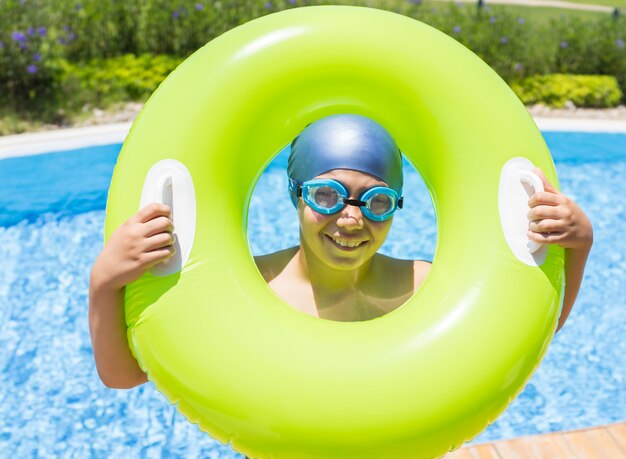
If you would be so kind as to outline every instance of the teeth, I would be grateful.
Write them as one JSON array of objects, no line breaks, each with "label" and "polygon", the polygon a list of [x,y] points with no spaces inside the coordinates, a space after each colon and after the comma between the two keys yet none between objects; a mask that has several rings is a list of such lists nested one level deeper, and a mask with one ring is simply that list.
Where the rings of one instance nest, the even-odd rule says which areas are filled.
[{"label": "teeth", "polygon": [[348,247],[352,248],[360,245],[365,241],[350,241],[334,238],[333,237],[333,241],[337,244],[343,247]]}]

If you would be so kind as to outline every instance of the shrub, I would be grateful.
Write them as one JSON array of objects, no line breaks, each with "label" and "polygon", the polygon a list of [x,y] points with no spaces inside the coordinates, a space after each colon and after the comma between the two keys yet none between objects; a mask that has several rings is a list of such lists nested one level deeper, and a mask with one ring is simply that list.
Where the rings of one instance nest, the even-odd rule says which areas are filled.
[{"label": "shrub", "polygon": [[147,54],[136,56],[128,54],[123,56],[106,59],[94,59],[86,63],[75,64],[64,62],[61,80],[61,89],[71,103],[70,110],[80,109],[85,105],[103,108],[116,102],[131,101],[145,101],[167,75],[178,66],[182,59],[169,56],[154,56]]},{"label": "shrub", "polygon": [[64,53],[58,41],[59,30],[49,26],[49,22],[55,20],[55,14],[46,15],[39,5],[27,4],[23,1],[5,0],[0,4],[0,101],[1,111],[14,113],[37,112],[46,116],[51,114],[50,101],[54,101],[58,95],[58,80],[62,70],[59,64],[59,59]]},{"label": "shrub", "polygon": [[626,23],[623,18],[618,20],[608,17],[582,24],[580,20],[564,18],[560,21],[553,21],[551,25],[554,39],[550,41],[556,49],[555,61],[553,67],[554,71],[559,73],[612,75],[616,77],[623,93],[626,93]]},{"label": "shrub", "polygon": [[565,104],[569,100],[579,107],[607,108],[618,105],[623,95],[615,77],[609,76],[574,75],[553,74],[532,76],[511,84],[512,88],[524,104],[533,104],[540,103],[557,108],[562,108]]},{"label": "shrub", "polygon": [[451,36],[474,52],[487,63],[507,82],[531,75],[549,72],[554,59],[554,51],[545,42],[545,35],[537,32],[542,26],[525,20],[523,17],[507,13],[504,9],[493,10],[489,9],[479,9],[474,5],[452,4],[439,5],[435,10],[422,8],[417,10],[415,16]]}]

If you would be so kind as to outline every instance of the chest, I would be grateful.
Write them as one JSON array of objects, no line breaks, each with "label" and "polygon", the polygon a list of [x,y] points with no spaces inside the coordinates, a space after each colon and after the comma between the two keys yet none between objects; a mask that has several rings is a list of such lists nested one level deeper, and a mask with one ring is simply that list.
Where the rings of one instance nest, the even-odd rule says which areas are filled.
[{"label": "chest", "polygon": [[369,320],[391,312],[406,302],[413,293],[412,289],[399,289],[395,286],[382,286],[370,289],[354,289],[325,292],[317,290],[308,282],[295,282],[283,279],[279,276],[270,282],[270,286],[279,297],[296,309],[312,316],[339,321],[358,321]]}]

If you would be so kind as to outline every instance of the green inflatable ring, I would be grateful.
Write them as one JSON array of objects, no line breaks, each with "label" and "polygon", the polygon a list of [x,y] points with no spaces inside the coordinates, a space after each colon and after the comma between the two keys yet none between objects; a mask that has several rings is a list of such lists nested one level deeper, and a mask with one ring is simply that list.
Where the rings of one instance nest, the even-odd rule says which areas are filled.
[{"label": "green inflatable ring", "polygon": [[[257,19],[222,35],[187,59],[156,91],[136,121],[122,149],[111,184],[107,208],[105,237],[139,209],[144,180],[155,163],[173,159],[189,176],[172,179],[174,172],[160,185],[166,200],[187,179],[185,216],[176,231],[190,231],[191,242],[176,273],[148,273],[126,288],[125,311],[130,346],[148,377],[189,420],[220,441],[249,456],[280,458],[429,458],[439,456],[473,438],[498,417],[520,391],[537,366],[554,333],[562,299],[564,251],[552,245],[535,266],[516,257],[503,231],[501,186],[504,165],[520,156],[542,168],[553,184],[557,177],[548,149],[528,113],[506,84],[482,61],[457,42],[427,25],[400,15],[367,8],[324,6],[293,9]],[[257,271],[247,243],[247,208],[254,185],[267,163],[310,122],[333,113],[356,113],[375,119],[392,133],[402,150],[421,173],[431,193],[437,214],[438,240],[432,272],[418,293],[399,309],[372,321],[336,322],[305,316],[276,297]]]}]

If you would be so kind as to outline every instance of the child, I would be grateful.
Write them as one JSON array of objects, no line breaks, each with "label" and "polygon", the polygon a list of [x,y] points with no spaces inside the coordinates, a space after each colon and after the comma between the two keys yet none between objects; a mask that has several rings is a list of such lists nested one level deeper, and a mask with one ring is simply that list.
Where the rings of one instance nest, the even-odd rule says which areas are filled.
[{"label": "child", "polygon": [[[300,246],[256,258],[257,267],[272,289],[291,306],[307,314],[331,320],[350,321],[368,320],[385,314],[399,307],[413,295],[428,274],[430,263],[423,261],[399,260],[376,253],[387,237],[396,210],[402,206],[402,163],[400,151],[392,138],[382,126],[367,118],[355,115],[334,115],[309,124],[293,142],[288,168],[290,197],[297,209],[300,226]],[[124,315],[124,286],[138,278],[151,267],[173,255],[173,232],[169,208],[161,204],[151,204],[132,217],[113,233],[97,259],[91,272],[89,318],[94,355],[99,374],[105,385],[115,388],[129,388],[148,381],[128,348]],[[577,204],[553,188],[538,169],[546,190],[531,196],[528,238],[540,242],[565,247],[566,288],[562,311],[557,330],[562,327],[571,310],[578,292],[593,237],[591,223]]]}]

